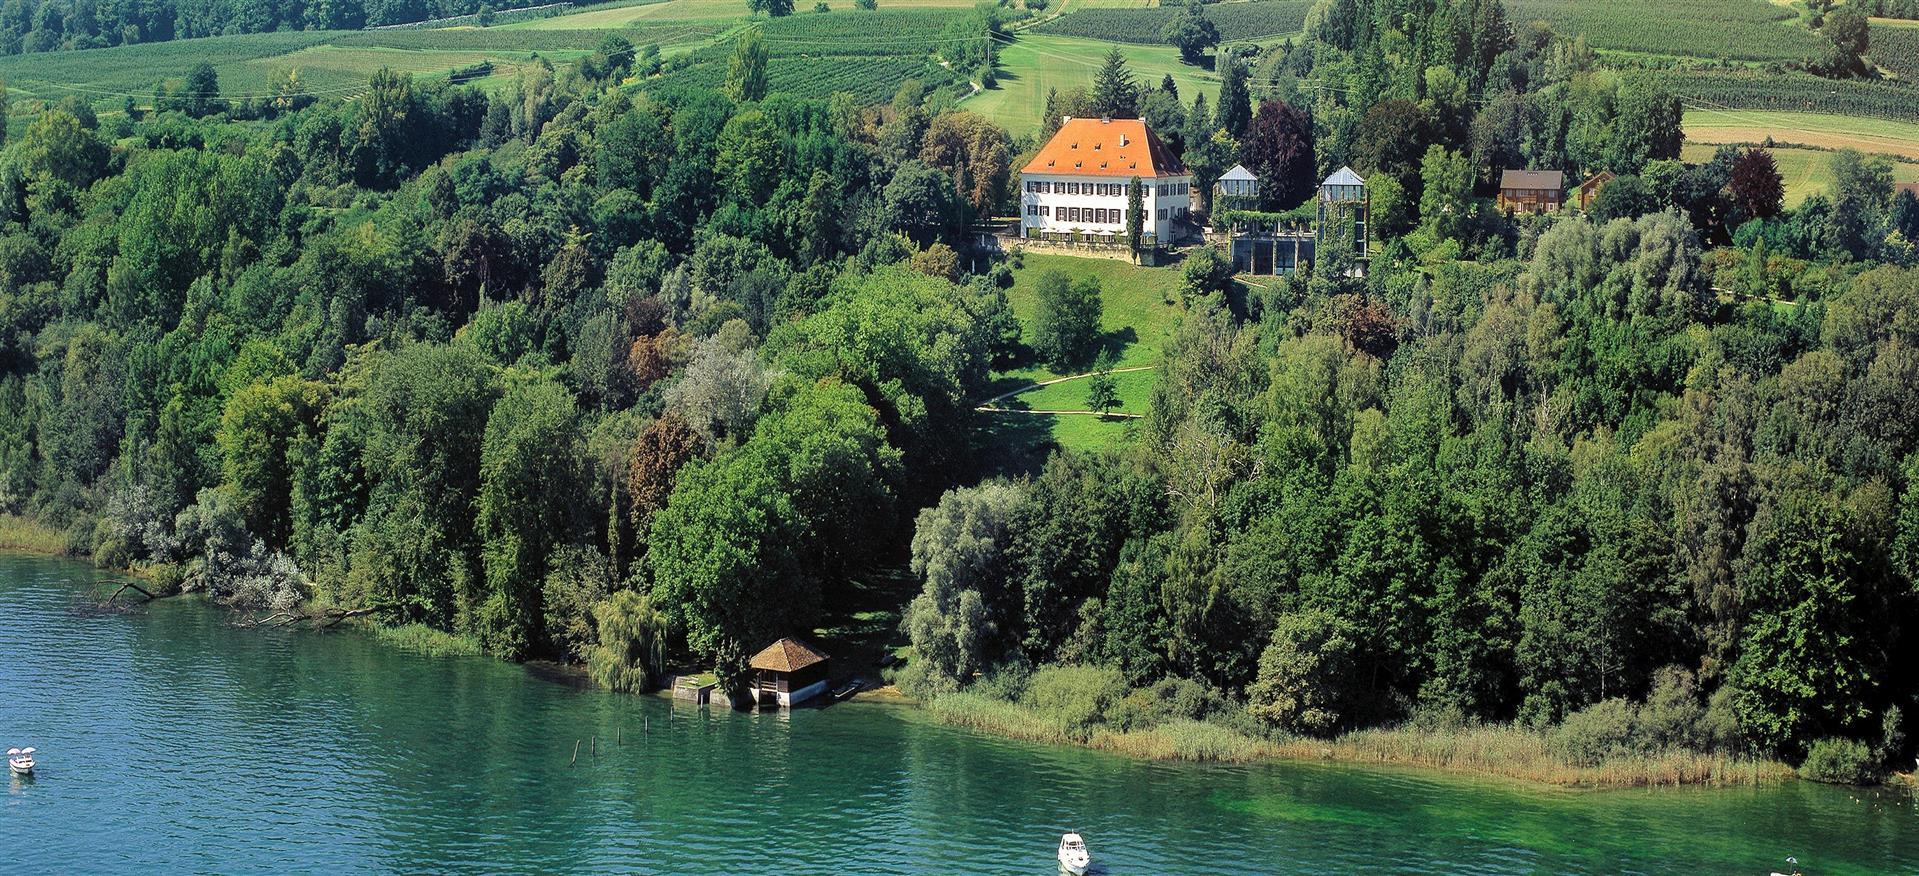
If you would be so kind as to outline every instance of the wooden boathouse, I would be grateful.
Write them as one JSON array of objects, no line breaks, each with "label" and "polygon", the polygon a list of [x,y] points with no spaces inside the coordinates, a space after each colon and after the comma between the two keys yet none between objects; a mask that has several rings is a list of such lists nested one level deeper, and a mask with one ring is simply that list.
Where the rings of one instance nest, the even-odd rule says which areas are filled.
[{"label": "wooden boathouse", "polygon": [[830,674],[830,659],[828,655],[802,640],[787,636],[773,643],[752,657],[748,665],[754,672],[752,687],[756,704],[789,706],[801,703],[825,691]]}]

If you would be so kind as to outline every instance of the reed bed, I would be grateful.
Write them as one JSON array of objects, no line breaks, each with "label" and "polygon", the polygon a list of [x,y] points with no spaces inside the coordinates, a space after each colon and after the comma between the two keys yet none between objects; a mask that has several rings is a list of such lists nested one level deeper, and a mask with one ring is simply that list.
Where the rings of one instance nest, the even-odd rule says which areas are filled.
[{"label": "reed bed", "polygon": [[1592,766],[1575,764],[1552,752],[1543,733],[1508,725],[1432,731],[1407,727],[1356,731],[1334,739],[1295,738],[1273,741],[1255,738],[1218,724],[1178,719],[1142,729],[1095,728],[1089,733],[1077,733],[1065,722],[1033,706],[968,692],[933,697],[924,708],[941,723],[1025,741],[1073,745],[1155,760],[1238,763],[1267,759],[1415,766],[1481,774],[1568,787],[1637,787],[1694,785],[1764,785],[1792,778],[1793,769],[1776,761],[1677,750],[1639,756],[1610,758]]},{"label": "reed bed", "polygon": [[399,649],[432,657],[461,656],[480,656],[482,651],[477,639],[434,629],[419,623],[391,626],[369,623],[361,625],[378,641]]},{"label": "reed bed", "polygon": [[942,723],[1015,739],[1053,744],[1075,745],[1148,759],[1211,762],[1247,762],[1271,755],[1268,744],[1225,727],[1191,720],[1170,721],[1149,728],[1121,730],[1097,728],[1084,735],[1073,730],[1065,722],[1035,707],[965,692],[940,696],[925,703],[928,712]]},{"label": "reed bed", "polygon": [[0,550],[50,555],[67,555],[67,538],[65,534],[28,518],[9,514],[0,514]]},{"label": "reed bed", "polygon": [[1594,766],[1577,765],[1551,752],[1542,733],[1511,726],[1484,726],[1450,730],[1425,730],[1408,727],[1357,731],[1331,740],[1295,739],[1274,745],[1276,756],[1293,759],[1316,759],[1350,763],[1414,765],[1442,769],[1481,773],[1563,786],[1608,787],[1636,787],[1678,785],[1754,785],[1774,783],[1792,777],[1792,768],[1774,761],[1677,750],[1605,760]]}]

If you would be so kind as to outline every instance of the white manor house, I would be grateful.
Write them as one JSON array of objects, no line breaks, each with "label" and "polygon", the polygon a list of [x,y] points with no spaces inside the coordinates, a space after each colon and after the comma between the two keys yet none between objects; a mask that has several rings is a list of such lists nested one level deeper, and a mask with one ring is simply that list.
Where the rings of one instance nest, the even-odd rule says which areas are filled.
[{"label": "white manor house", "polygon": [[1124,242],[1127,228],[1128,185],[1135,176],[1141,180],[1145,220],[1142,225],[1145,246],[1172,240],[1177,225],[1186,221],[1191,208],[1191,175],[1172,152],[1140,119],[1066,118],[1057,132],[1021,172],[1020,237],[1029,239],[1082,240]]}]

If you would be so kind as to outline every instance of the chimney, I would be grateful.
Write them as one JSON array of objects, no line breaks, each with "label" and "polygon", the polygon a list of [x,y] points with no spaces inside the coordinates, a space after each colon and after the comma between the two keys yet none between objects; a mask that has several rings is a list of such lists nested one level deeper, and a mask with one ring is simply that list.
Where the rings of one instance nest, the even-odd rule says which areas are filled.
[{"label": "chimney", "polygon": [[1063,125],[1072,121],[1073,117],[1069,115],[1063,115],[1061,118],[1061,124]]},{"label": "chimney", "polygon": [[1111,115],[1103,114],[1101,118],[1102,124],[1109,124],[1112,120]]}]

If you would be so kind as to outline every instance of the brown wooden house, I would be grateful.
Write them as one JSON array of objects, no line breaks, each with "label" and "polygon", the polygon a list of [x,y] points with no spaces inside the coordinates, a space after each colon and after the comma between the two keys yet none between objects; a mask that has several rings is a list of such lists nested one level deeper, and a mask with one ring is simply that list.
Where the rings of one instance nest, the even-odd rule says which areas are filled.
[{"label": "brown wooden house", "polygon": [[1580,184],[1577,195],[1579,206],[1582,211],[1590,210],[1592,204],[1602,188],[1616,178],[1615,174],[1606,170],[1601,170]]},{"label": "brown wooden house", "polygon": [[748,665],[754,672],[753,689],[755,701],[761,704],[772,702],[784,707],[797,704],[824,692],[830,676],[829,656],[815,647],[798,639],[789,637],[773,643],[752,657]]},{"label": "brown wooden house", "polygon": [[1556,170],[1506,170],[1502,172],[1497,203],[1502,211],[1539,213],[1556,212],[1564,203],[1566,186],[1564,172]]}]

